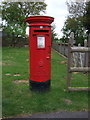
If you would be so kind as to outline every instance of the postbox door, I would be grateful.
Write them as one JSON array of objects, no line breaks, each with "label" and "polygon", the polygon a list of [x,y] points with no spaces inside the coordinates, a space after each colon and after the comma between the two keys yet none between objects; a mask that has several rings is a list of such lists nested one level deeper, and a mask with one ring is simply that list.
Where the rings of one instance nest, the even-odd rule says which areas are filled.
[{"label": "postbox door", "polygon": [[32,59],[32,62],[34,63],[34,67],[32,64],[31,66],[33,67],[33,71],[31,68],[31,78],[32,80],[43,81],[50,80],[50,73],[51,75],[50,70],[51,72],[50,68],[51,70],[50,66],[51,68],[50,62],[51,64],[51,41],[49,36],[40,34],[41,35],[38,35],[34,36],[34,47],[33,45],[34,49],[34,53],[32,53],[33,55],[33,57],[31,57],[35,59]]}]

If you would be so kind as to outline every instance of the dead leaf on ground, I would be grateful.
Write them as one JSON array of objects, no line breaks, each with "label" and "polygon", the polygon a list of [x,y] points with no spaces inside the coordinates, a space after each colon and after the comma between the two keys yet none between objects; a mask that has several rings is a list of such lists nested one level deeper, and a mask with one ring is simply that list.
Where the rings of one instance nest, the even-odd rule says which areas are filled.
[{"label": "dead leaf on ground", "polygon": [[6,63],[0,61],[0,65],[6,65]]},{"label": "dead leaf on ground", "polygon": [[77,74],[79,72],[74,72],[72,73]]},{"label": "dead leaf on ground", "polygon": [[67,63],[66,59],[65,61],[56,61],[62,64]]},{"label": "dead leaf on ground", "polygon": [[61,61],[62,64],[67,63],[67,61]]},{"label": "dead leaf on ground", "polygon": [[72,104],[72,101],[69,99],[64,99],[64,102],[68,104]]},{"label": "dead leaf on ground", "polygon": [[67,79],[67,76],[64,76],[64,79]]},{"label": "dead leaf on ground", "polygon": [[8,76],[12,74],[10,73],[6,73],[7,74],[4,74]]},{"label": "dead leaf on ground", "polygon": [[28,83],[28,80],[14,80],[15,83]]},{"label": "dead leaf on ground", "polygon": [[0,60],[0,65],[2,65],[2,62]]},{"label": "dead leaf on ground", "polygon": [[12,76],[22,76],[19,74],[15,74]]}]

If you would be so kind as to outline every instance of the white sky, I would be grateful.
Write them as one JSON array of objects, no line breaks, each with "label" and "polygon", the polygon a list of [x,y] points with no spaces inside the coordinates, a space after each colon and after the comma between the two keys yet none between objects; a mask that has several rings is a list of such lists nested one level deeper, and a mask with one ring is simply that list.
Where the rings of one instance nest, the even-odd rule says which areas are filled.
[{"label": "white sky", "polygon": [[[66,18],[66,17],[68,14],[67,5],[66,4],[66,0],[47,0],[43,1],[47,4],[46,10],[46,14],[43,15],[54,17],[54,22],[56,26],[55,32],[57,33],[59,39],[60,38],[61,38],[63,34],[62,34],[61,30],[64,24],[64,22]],[[28,28],[27,27],[26,33],[29,34],[28,32],[29,32]]]},{"label": "white sky", "polygon": [[56,26],[56,29],[55,30],[58,35],[59,39],[62,35],[62,34],[61,30],[64,24],[64,22],[66,18],[66,17],[68,14],[67,5],[66,4],[66,0],[45,0],[46,5],[47,3],[46,14],[44,14],[52,17],[54,17],[54,22]]}]

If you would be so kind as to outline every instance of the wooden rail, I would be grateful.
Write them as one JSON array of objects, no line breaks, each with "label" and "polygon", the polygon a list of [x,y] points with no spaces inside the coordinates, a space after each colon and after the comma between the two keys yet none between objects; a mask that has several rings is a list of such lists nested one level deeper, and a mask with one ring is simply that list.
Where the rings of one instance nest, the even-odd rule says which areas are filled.
[{"label": "wooden rail", "polygon": [[70,72],[90,72],[90,67],[71,67],[69,71]]},{"label": "wooden rail", "polygon": [[71,52],[90,52],[90,48],[88,47],[71,47]]},{"label": "wooden rail", "polygon": [[71,91],[90,91],[90,87],[68,87],[68,90]]}]

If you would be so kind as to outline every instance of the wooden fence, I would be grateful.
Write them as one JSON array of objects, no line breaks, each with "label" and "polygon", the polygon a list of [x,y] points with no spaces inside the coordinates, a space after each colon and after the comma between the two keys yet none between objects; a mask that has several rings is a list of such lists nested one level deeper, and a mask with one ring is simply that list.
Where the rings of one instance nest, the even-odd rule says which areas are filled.
[{"label": "wooden fence", "polygon": [[[86,53],[82,52],[84,53],[80,52],[76,52],[78,51],[74,52],[72,56],[73,58],[73,66],[77,67],[81,67],[88,66],[88,54],[85,52]],[[61,54],[67,57],[68,57],[68,43],[64,43],[60,42],[59,43],[57,42],[53,42],[52,47]],[[84,47],[87,47],[87,40],[85,40],[84,43]],[[81,47],[81,46],[79,43],[77,47],[75,46],[77,48]]]},{"label": "wooden fence", "polygon": [[68,43],[62,43],[62,41],[58,42],[53,42],[52,47],[57,51],[67,57],[68,55]]},{"label": "wooden fence", "polygon": [[[90,90],[90,87],[71,87],[70,84],[71,80],[72,72],[90,72],[90,36],[89,34],[88,42],[88,44],[86,39],[85,41],[85,46],[83,47],[82,48],[79,44],[79,47],[77,47],[73,46],[74,37],[74,33],[72,32],[70,36],[70,37],[68,45],[68,63],[67,68],[68,66],[67,73],[67,88],[69,91],[73,91],[86,90]],[[88,62],[87,66],[73,66],[73,53],[76,53],[74,52],[78,52],[79,56],[81,52],[82,53],[86,53],[85,56],[86,54],[88,58]]]},{"label": "wooden fence", "polygon": [[74,37],[74,33],[72,32],[70,36],[69,43],[65,43],[59,42],[61,43],[55,42],[53,42],[52,47],[61,54],[62,54],[68,58],[68,62],[67,69],[68,67],[67,72],[67,88],[69,91],[73,91],[86,90],[90,90],[90,88],[88,87],[71,87],[70,84],[71,80],[72,72],[90,72],[90,33],[87,41],[86,39],[84,42],[84,46],[82,48],[80,44],[77,45],[79,46],[74,46],[74,41],[75,43]]}]

